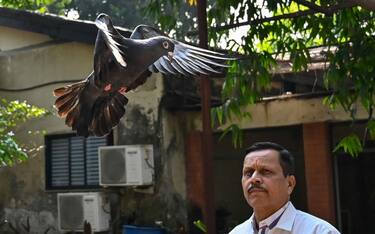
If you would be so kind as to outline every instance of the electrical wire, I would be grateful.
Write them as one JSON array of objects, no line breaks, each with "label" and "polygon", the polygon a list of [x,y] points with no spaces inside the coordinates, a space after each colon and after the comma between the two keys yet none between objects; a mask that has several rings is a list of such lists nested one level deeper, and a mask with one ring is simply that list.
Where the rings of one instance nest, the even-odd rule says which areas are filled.
[{"label": "electrical wire", "polygon": [[0,91],[3,92],[16,92],[27,91],[39,88],[46,86],[53,85],[53,84],[68,83],[72,83],[81,81],[83,80],[62,80],[58,81],[54,81],[41,84],[40,84],[33,86],[24,88],[14,89],[0,88]]}]

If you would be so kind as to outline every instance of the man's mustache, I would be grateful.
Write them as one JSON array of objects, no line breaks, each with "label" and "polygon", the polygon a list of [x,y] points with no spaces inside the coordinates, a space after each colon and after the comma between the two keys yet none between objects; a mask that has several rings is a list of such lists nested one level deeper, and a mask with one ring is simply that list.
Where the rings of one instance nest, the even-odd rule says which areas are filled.
[{"label": "man's mustache", "polygon": [[248,192],[250,192],[255,189],[260,190],[266,191],[267,190],[260,185],[261,184],[254,183],[252,184],[250,184],[247,189]]}]

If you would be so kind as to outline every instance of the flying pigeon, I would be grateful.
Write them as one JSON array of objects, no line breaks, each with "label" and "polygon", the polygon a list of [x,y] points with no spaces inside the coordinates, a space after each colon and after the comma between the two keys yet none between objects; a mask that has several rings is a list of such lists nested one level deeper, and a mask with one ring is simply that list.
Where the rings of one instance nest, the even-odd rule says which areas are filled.
[{"label": "flying pigeon", "polygon": [[152,73],[160,72],[164,74],[190,76],[222,74],[224,69],[228,67],[226,61],[236,59],[217,52],[210,51],[189,45],[170,38],[157,29],[146,25],[140,25],[136,27],[129,38],[125,38],[115,29],[109,16],[102,13],[96,18],[95,23],[98,29],[94,52],[93,70],[86,79],[54,90],[54,94],[57,98],[54,105],[60,117],[65,118],[66,125],[77,131],[78,135],[86,137],[90,135],[103,136],[111,132],[112,128],[118,124],[125,112],[125,106],[128,101],[125,94],[143,84]]}]

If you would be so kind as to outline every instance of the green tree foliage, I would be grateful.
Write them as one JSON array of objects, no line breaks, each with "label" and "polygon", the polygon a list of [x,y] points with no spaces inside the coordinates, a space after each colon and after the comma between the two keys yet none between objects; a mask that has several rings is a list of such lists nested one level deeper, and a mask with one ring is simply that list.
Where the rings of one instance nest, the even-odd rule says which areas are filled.
[{"label": "green tree foliage", "polygon": [[62,15],[68,15],[68,11],[75,10],[78,14],[79,19],[90,20],[94,21],[98,14],[103,12],[110,15],[116,25],[125,27],[132,28],[141,23],[148,24],[152,24],[152,21],[147,19],[142,13],[142,9],[146,7],[147,1],[145,0],[128,0],[124,1],[110,0],[0,0],[0,6],[5,7],[19,9],[36,11],[42,13],[52,13]]},{"label": "green tree foliage", "polygon": [[[213,117],[221,124],[227,124],[232,130],[239,131],[231,122],[233,117],[240,118],[249,117],[249,113],[244,113],[244,107],[259,101],[262,95],[270,86],[272,76],[270,72],[276,65],[276,58],[288,56],[292,64],[292,70],[296,72],[305,71],[311,61],[310,48],[322,47],[327,68],[324,76],[325,88],[332,93],[323,102],[330,107],[342,106],[355,120],[355,112],[352,108],[358,103],[363,106],[368,113],[367,131],[369,136],[374,137],[375,128],[373,117],[375,82],[375,27],[374,12],[370,11],[374,9],[374,1],[348,0],[258,0],[218,0],[208,2],[208,21],[210,44],[216,44],[223,39],[227,41],[226,48],[242,55],[245,59],[235,63],[230,69],[222,90],[223,105],[213,109]],[[173,30],[179,29],[178,25],[180,21],[191,21],[189,30],[196,31],[196,19],[193,14],[195,1],[149,0],[145,13],[154,18],[166,29]],[[351,135],[342,140],[335,150],[342,149],[352,155],[356,155],[362,150],[363,144],[357,135]],[[238,26],[247,25],[251,27],[239,42],[229,39],[229,29]],[[188,13],[184,14],[177,13],[172,10],[182,4],[191,5]],[[164,17],[171,20],[165,21],[159,19]],[[239,134],[233,134],[238,139]]]},{"label": "green tree foliage", "polygon": [[[110,15],[116,25],[125,27],[131,29],[140,24],[145,24],[154,25],[166,30],[175,27],[177,28],[171,32],[176,37],[181,38],[187,31],[189,23],[186,19],[186,14],[189,19],[195,16],[190,16],[190,6],[186,4],[182,4],[178,1],[171,1],[166,6],[162,3],[156,2],[151,3],[146,0],[128,0],[124,1],[110,0],[72,0],[70,4],[65,7],[76,10],[79,13],[79,19],[94,20],[99,13],[103,12]],[[173,12],[173,15],[163,13],[166,12]],[[184,17],[177,17],[180,15],[184,15]],[[159,9],[164,9],[165,6],[168,9],[162,10]]]},{"label": "green tree foliage", "polygon": [[17,9],[32,10],[37,11],[41,13],[50,12],[56,13],[63,14],[64,10],[66,6],[72,0],[0,0],[0,6],[3,7],[13,8]]},{"label": "green tree foliage", "polygon": [[125,27],[132,28],[136,26],[141,23],[148,24],[153,23],[141,14],[141,9],[146,6],[147,2],[144,0],[128,0],[124,1],[112,0],[72,0],[70,4],[66,7],[76,10],[78,12],[80,19],[95,20],[96,16],[100,13],[104,12],[110,15],[116,25]]},{"label": "green tree foliage", "polygon": [[3,98],[0,102],[0,166],[11,165],[15,163],[23,161],[28,158],[28,152],[34,149],[26,147],[21,147],[17,141],[15,136],[14,131],[19,125],[24,123],[28,120],[34,118],[39,118],[47,115],[47,110],[30,105],[25,102],[13,101],[7,101]]}]

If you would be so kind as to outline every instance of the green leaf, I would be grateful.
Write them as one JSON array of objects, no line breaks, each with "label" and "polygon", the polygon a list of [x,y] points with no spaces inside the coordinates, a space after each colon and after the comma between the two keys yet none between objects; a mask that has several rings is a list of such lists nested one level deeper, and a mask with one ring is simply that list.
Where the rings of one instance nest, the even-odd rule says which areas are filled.
[{"label": "green leaf", "polygon": [[363,148],[360,140],[358,136],[354,134],[352,134],[343,138],[339,143],[334,149],[333,151],[336,152],[340,150],[342,150],[347,153],[353,157],[358,157],[358,154],[363,151]]},{"label": "green leaf", "polygon": [[232,137],[232,141],[235,148],[237,148],[242,147],[243,143],[243,130],[238,127],[238,125],[234,124],[232,124],[225,128],[219,139],[220,142],[228,133],[231,133]]},{"label": "green leaf", "polygon": [[207,233],[207,228],[205,224],[200,220],[197,220],[192,223],[200,230],[204,233]]},{"label": "green leaf", "polygon": [[371,120],[367,123],[367,127],[370,135],[371,140],[375,140],[375,120]]}]

